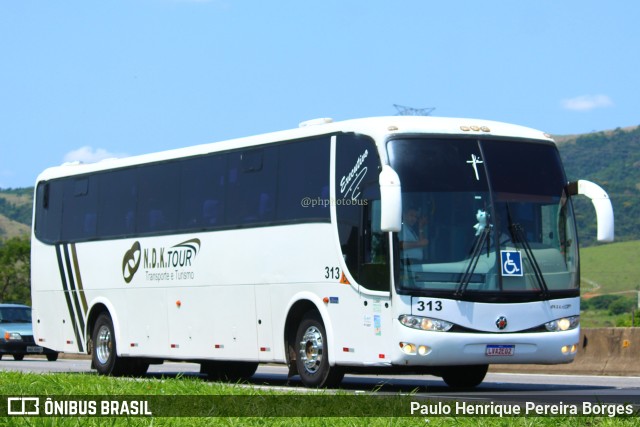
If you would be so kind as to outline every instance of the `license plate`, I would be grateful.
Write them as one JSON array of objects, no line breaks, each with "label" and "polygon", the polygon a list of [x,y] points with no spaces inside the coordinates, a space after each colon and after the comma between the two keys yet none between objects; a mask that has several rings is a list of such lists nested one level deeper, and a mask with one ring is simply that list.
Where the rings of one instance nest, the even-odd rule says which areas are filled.
[{"label": "license plate", "polygon": [[513,356],[515,352],[515,345],[487,345],[485,353],[488,356]]},{"label": "license plate", "polygon": [[26,349],[28,353],[42,353],[43,351],[43,347],[39,346],[27,346],[27,349]]}]

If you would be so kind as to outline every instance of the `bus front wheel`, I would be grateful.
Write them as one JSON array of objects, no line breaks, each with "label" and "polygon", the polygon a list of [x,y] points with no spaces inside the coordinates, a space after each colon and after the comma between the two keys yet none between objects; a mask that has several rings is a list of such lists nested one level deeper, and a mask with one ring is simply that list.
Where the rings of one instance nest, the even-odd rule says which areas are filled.
[{"label": "bus front wheel", "polygon": [[451,366],[446,368],[442,373],[442,378],[449,387],[457,389],[466,389],[473,388],[479,385],[484,379],[488,370],[488,365],[470,365],[468,366]]},{"label": "bus front wheel", "polygon": [[306,313],[297,329],[295,348],[297,370],[304,385],[308,387],[331,387],[336,386],[341,382],[345,372],[338,366],[330,366],[329,362],[327,341],[325,328],[321,319],[317,312]]}]

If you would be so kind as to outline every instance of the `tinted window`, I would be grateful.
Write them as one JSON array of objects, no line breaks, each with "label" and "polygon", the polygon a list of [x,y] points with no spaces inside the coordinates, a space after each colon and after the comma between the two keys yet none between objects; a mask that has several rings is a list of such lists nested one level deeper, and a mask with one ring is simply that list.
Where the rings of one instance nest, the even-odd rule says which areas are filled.
[{"label": "tinted window", "polygon": [[319,203],[307,204],[305,199],[309,200],[320,201],[329,199],[330,141],[329,137],[323,137],[303,141],[279,145],[278,204],[278,220],[330,219],[329,205]]},{"label": "tinted window", "polygon": [[135,233],[135,223],[138,196],[136,177],[136,169],[123,169],[97,175],[93,178],[98,179],[100,195],[99,197],[100,215],[98,221],[98,232],[100,236],[110,237],[131,235]]},{"label": "tinted window", "polygon": [[553,196],[560,197],[566,183],[558,151],[555,146],[536,143],[517,143],[506,141],[482,141],[484,155],[488,164],[490,178],[494,191],[501,193],[505,193]]},{"label": "tinted window", "polygon": [[165,233],[177,233],[195,230],[242,227],[305,221],[330,221],[329,206],[309,208],[302,205],[302,198],[328,199],[330,136],[318,138],[239,150],[103,172],[86,176],[70,177],[39,184],[37,193],[36,216],[36,234],[39,239],[49,242],[72,241]]},{"label": "tinted window", "polygon": [[35,220],[36,233],[43,241],[59,241],[62,219],[63,185],[63,181],[54,181],[39,184],[37,193],[36,214],[36,222]]},{"label": "tinted window", "polygon": [[340,242],[344,259],[351,274],[362,286],[373,290],[390,291],[390,271],[388,261],[388,234],[380,231],[380,190],[378,185],[380,161],[375,144],[370,138],[358,135],[349,134],[338,137],[336,156],[336,210]]},{"label": "tinted window", "polygon": [[67,180],[64,185],[64,213],[62,223],[62,233],[66,240],[90,239],[96,237],[97,223],[97,210],[98,208],[96,183],[95,179],[90,180],[87,176],[79,178]]},{"label": "tinted window", "polygon": [[181,171],[182,175],[180,195],[181,199],[180,208],[180,229],[200,229],[225,226],[224,209],[226,174],[226,162],[227,156],[223,154],[191,159],[181,162]]},{"label": "tinted window", "polygon": [[171,162],[152,165],[138,169],[137,175],[138,187],[137,232],[142,233],[152,233],[177,229],[178,220],[180,169],[179,162]]},{"label": "tinted window", "polygon": [[245,225],[272,222],[275,218],[276,189],[277,177],[277,147],[267,147],[229,153],[229,161],[227,177],[228,181],[226,211],[226,219],[229,224]]},{"label": "tinted window", "polygon": [[31,309],[26,307],[4,307],[0,309],[0,323],[32,323]]},{"label": "tinted window", "polygon": [[441,192],[454,192],[487,191],[487,182],[484,165],[480,149],[476,140],[466,139],[435,139],[414,138],[393,140],[388,143],[387,148],[390,162],[396,171],[402,171],[402,191],[407,193],[424,191]]}]

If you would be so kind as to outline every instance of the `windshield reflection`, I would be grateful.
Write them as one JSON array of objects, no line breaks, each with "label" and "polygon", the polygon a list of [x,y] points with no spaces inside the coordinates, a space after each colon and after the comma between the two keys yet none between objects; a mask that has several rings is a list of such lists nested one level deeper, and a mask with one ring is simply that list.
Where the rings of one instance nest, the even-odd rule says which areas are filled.
[{"label": "windshield reflection", "polygon": [[389,141],[387,148],[391,165],[400,176],[403,194],[403,229],[398,233],[399,257],[398,291],[420,294],[446,293],[461,299],[481,298],[490,294],[517,294],[525,298],[564,297],[578,293],[576,238],[571,205],[564,192],[565,180],[557,150],[553,145],[539,143],[493,140],[409,138]]}]

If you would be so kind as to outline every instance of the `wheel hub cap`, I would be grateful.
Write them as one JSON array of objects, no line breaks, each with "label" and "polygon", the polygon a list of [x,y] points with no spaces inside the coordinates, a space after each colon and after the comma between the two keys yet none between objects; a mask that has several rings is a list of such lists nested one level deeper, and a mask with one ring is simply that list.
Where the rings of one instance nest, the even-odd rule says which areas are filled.
[{"label": "wheel hub cap", "polygon": [[312,374],[316,373],[319,370],[323,356],[323,338],[320,331],[317,327],[313,326],[307,329],[304,334],[300,343],[300,357],[304,365],[306,371]]},{"label": "wheel hub cap", "polygon": [[108,327],[102,326],[99,330],[97,336],[97,341],[95,344],[95,349],[98,360],[101,364],[106,364],[110,357],[112,349],[112,340],[111,333]]}]

